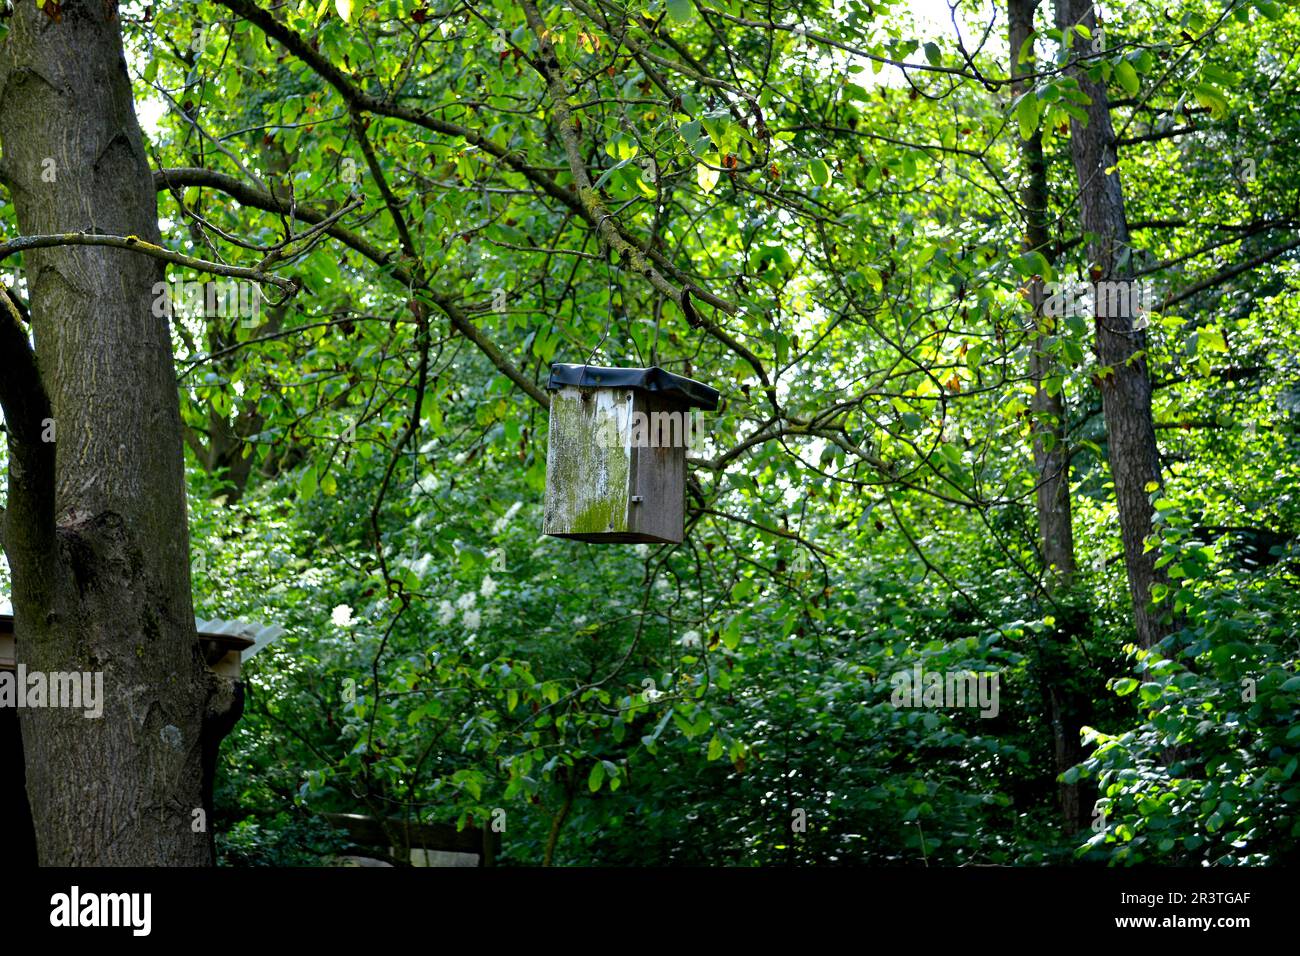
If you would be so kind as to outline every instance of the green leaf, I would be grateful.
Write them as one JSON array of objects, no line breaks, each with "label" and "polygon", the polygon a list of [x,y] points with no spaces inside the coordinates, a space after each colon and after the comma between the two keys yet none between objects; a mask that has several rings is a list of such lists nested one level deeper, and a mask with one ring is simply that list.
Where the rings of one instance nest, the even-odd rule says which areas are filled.
[{"label": "green leaf", "polygon": [[1140,88],[1140,82],[1133,65],[1126,60],[1120,60],[1115,66],[1115,76],[1125,91],[1130,96],[1136,96]]},{"label": "green leaf", "polygon": [[298,487],[298,496],[300,501],[307,501],[314,497],[317,490],[317,477],[315,465],[308,465],[299,480]]},{"label": "green leaf", "polygon": [[1133,678],[1127,677],[1116,680],[1113,685],[1114,690],[1118,696],[1125,696],[1130,694],[1138,688],[1140,682]]},{"label": "green leaf", "polygon": [[1196,334],[1196,353],[1209,352],[1228,353],[1228,347],[1222,332],[1211,328],[1201,328]]},{"label": "green leaf", "polygon": [[1215,87],[1208,83],[1202,82],[1193,89],[1193,93],[1199,103],[1210,110],[1212,118],[1218,119],[1226,116],[1229,110],[1229,104],[1225,95]]},{"label": "green leaf", "polygon": [[1089,121],[1088,113],[1075,103],[1062,102],[1061,108],[1068,116],[1077,121],[1082,125],[1086,127]]},{"label": "green leaf", "polygon": [[336,10],[341,18],[348,23],[352,23],[355,10],[354,0],[334,0]]},{"label": "green leaf", "polygon": [[670,19],[677,23],[686,23],[691,21],[695,15],[694,5],[691,0],[667,0],[667,8]]},{"label": "green leaf", "polygon": [[725,645],[730,649],[735,650],[739,645],[741,641],[741,615],[733,616],[722,631],[722,639]]},{"label": "green leaf", "polygon": [[725,748],[721,739],[715,735],[710,742],[707,753],[707,760],[714,761],[718,759],[723,755]]},{"label": "green leaf", "polygon": [[1040,114],[1040,101],[1029,91],[1021,97],[1016,106],[1016,117],[1022,139],[1030,139],[1037,128]]},{"label": "green leaf", "polygon": [[814,183],[818,186],[824,186],[829,182],[830,176],[830,170],[827,164],[821,159],[813,159],[809,165],[809,171]]},{"label": "green leaf", "polygon": [[1031,32],[1022,43],[1017,55],[1017,64],[1023,64],[1029,62],[1034,59],[1034,43],[1036,38],[1036,34]]},{"label": "green leaf", "polygon": [[593,766],[590,772],[588,780],[588,787],[590,792],[594,793],[600,790],[601,786],[605,779],[606,771],[602,762],[597,762]]},{"label": "green leaf", "polygon": [[688,739],[692,739],[696,735],[694,724],[680,709],[675,709],[671,712],[673,721],[678,728]]},{"label": "green leaf", "polygon": [[1201,75],[1205,81],[1217,87],[1233,87],[1241,81],[1241,75],[1216,65],[1207,63],[1202,66]]},{"label": "green leaf", "polygon": [[1031,251],[1018,257],[1013,262],[1013,267],[1018,274],[1026,279],[1037,275],[1049,281],[1052,277],[1052,271],[1050,263],[1042,253],[1035,251]]},{"label": "green leaf", "polygon": [[705,193],[710,193],[715,187],[720,177],[720,169],[710,167],[720,166],[720,159],[714,152],[704,157],[704,162],[698,163],[696,169],[697,181],[700,187]]}]

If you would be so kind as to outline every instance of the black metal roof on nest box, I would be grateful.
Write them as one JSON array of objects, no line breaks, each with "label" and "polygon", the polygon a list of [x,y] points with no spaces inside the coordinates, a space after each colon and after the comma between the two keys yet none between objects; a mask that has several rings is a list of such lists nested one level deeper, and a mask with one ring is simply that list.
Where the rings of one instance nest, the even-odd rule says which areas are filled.
[{"label": "black metal roof on nest box", "polygon": [[658,367],[640,368],[610,368],[576,364],[551,364],[550,376],[546,388],[551,391],[567,386],[585,387],[628,388],[660,393],[684,402],[689,406],[711,411],[716,409],[721,395],[718,391],[699,382],[670,373]]}]

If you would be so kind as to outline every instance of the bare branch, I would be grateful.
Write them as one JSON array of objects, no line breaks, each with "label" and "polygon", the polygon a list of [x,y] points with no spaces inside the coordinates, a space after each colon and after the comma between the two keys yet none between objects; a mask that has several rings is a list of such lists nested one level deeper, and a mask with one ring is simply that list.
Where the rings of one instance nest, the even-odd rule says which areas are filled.
[{"label": "bare branch", "polygon": [[1282,246],[1260,254],[1251,259],[1233,266],[1192,285],[1186,289],[1165,299],[1159,311],[1165,311],[1170,307],[1208,289],[1212,288],[1300,247],[1300,240],[1296,240]]},{"label": "bare branch", "polygon": [[36,249],[77,245],[118,248],[136,251],[154,258],[201,272],[235,278],[241,278],[275,286],[285,291],[288,298],[297,293],[301,286],[298,281],[244,267],[227,265],[182,254],[154,244],[133,235],[125,237],[84,233],[65,233],[39,236],[23,236],[0,244],[0,262],[14,254]]}]

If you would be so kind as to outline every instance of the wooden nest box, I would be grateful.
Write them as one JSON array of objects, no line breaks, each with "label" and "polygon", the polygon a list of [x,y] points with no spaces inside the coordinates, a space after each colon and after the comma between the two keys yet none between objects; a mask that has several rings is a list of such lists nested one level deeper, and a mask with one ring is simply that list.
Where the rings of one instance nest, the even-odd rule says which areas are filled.
[{"label": "wooden nest box", "polygon": [[720,393],[706,385],[656,368],[609,368],[554,363],[546,389],[551,392],[544,534],[596,543],[680,543],[684,537],[686,453],[695,428],[690,409],[716,410]]}]

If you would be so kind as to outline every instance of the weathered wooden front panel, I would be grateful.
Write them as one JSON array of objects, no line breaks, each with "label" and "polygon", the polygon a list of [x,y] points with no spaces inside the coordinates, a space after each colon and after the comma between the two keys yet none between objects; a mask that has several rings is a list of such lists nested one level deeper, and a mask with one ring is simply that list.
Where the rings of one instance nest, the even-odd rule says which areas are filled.
[{"label": "weathered wooden front panel", "polygon": [[552,392],[548,441],[546,506],[543,532],[550,535],[596,541],[620,540],[617,536],[629,535],[628,516],[632,455],[630,426],[634,391],[627,389],[565,387]]}]

